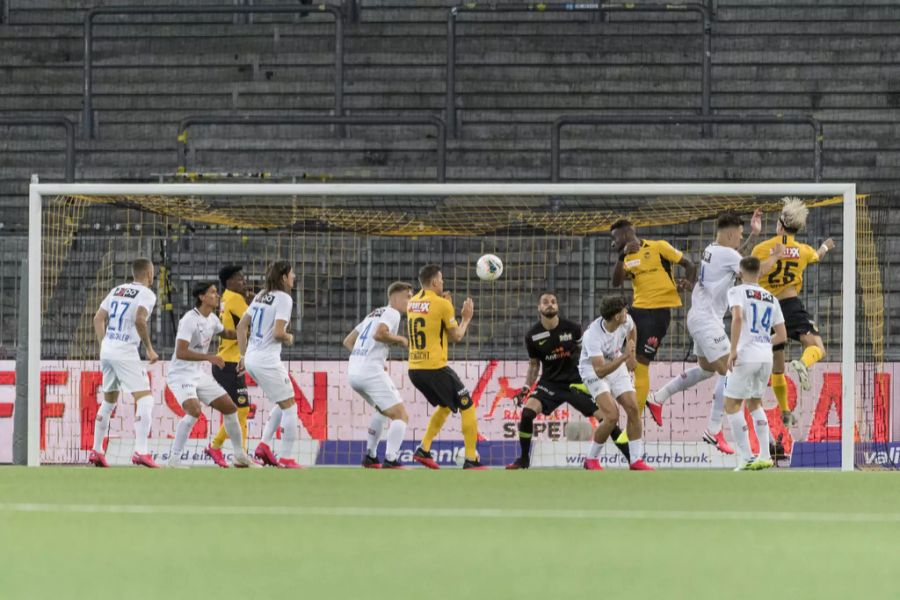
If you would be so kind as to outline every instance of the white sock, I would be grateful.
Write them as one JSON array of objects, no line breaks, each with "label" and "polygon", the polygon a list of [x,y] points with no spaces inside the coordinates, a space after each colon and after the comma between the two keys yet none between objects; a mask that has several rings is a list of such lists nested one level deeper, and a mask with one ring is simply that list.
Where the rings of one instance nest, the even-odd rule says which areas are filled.
[{"label": "white sock", "polygon": [[759,444],[759,449],[758,458],[768,461],[771,457],[769,444],[770,440],[770,430],[764,410],[761,407],[750,413]]},{"label": "white sock", "polygon": [[101,401],[95,422],[93,450],[99,453],[103,453],[103,443],[104,439],[108,433],[110,417],[117,404]]},{"label": "white sock", "polygon": [[235,456],[240,456],[244,454],[242,442],[242,432],[236,411],[235,413],[223,415],[223,424],[232,445],[232,449]]},{"label": "white sock", "polygon": [[385,425],[388,420],[385,416],[377,412],[372,417],[368,426],[367,435],[367,454],[372,457],[377,457],[377,447],[383,433]]},{"label": "white sock", "polygon": [[278,458],[292,459],[294,444],[298,436],[298,431],[299,421],[296,407],[291,407],[289,410],[283,411],[281,419],[282,430],[282,435],[280,449],[278,453]]},{"label": "white sock", "polygon": [[148,441],[151,427],[153,402],[152,395],[144,396],[137,400],[136,409],[136,415],[134,424],[135,434],[135,438],[134,451],[139,454],[148,454]]},{"label": "white sock", "polygon": [[596,441],[592,441],[587,457],[590,459],[597,459],[600,455],[604,444],[597,443]]},{"label": "white sock", "polygon": [[281,423],[283,412],[279,405],[275,405],[269,415],[268,421],[266,423],[261,441],[270,447],[272,446],[273,439]]},{"label": "white sock", "polygon": [[726,376],[720,376],[717,382],[713,397],[713,400],[710,412],[707,429],[710,433],[714,435],[720,432],[722,428],[722,422],[724,414],[724,395],[726,380]]},{"label": "white sock", "polygon": [[655,399],[660,405],[676,393],[684,391],[704,380],[711,377],[716,373],[713,371],[707,371],[699,367],[694,367],[671,379],[665,386],[655,393]]},{"label": "white sock", "polygon": [[189,434],[198,419],[186,413],[177,424],[174,438],[170,453],[170,457],[176,456],[180,458],[180,456],[184,450]]},{"label": "white sock", "polygon": [[634,440],[629,440],[628,444],[629,448],[629,452],[631,459],[632,463],[642,459],[644,455],[644,444],[642,439]]},{"label": "white sock", "polygon": [[738,412],[727,415],[732,432],[735,444],[737,445],[742,461],[746,462],[753,458],[750,446],[748,430],[744,416],[743,411],[739,410]]},{"label": "white sock", "polygon": [[397,459],[399,452],[407,427],[407,423],[399,419],[393,419],[388,430],[386,448],[385,459],[393,461]]}]

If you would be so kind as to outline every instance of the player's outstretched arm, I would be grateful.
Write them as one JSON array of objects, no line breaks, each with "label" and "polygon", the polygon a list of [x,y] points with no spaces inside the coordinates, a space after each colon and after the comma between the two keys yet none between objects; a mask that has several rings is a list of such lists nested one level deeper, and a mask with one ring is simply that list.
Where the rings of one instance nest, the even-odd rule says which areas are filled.
[{"label": "player's outstretched arm", "polygon": [[[635,371],[637,362],[636,359],[636,353],[632,352],[630,356],[625,360],[626,368],[630,371]],[[627,338],[628,342],[636,349],[637,340],[636,333],[636,327],[632,327],[628,333]]]},{"label": "player's outstretched arm", "polygon": [[219,335],[224,339],[233,340],[237,340],[236,332],[232,330],[224,330],[219,333]]},{"label": "player's outstretched arm", "polygon": [[345,347],[348,351],[352,351],[359,334],[359,332],[354,328],[344,339],[342,342],[343,347]]},{"label": "player's outstretched arm", "polygon": [[762,209],[757,208],[754,212],[751,218],[751,230],[746,241],[745,241],[738,252],[743,256],[747,256],[755,245],[755,242],[762,230],[762,222],[761,218],[763,213]]},{"label": "player's outstretched arm", "polygon": [[108,322],[108,312],[104,309],[100,308],[95,314],[93,318],[93,326],[98,343],[101,343],[105,336]]},{"label": "player's outstretched arm", "polygon": [[408,346],[408,339],[403,336],[390,333],[389,326],[385,323],[380,323],[375,332],[374,337],[375,341],[386,344],[393,344],[403,346]]},{"label": "player's outstretched arm", "polygon": [[832,238],[827,238],[817,250],[818,259],[821,261],[830,250],[834,249],[835,243]]},{"label": "player's outstretched arm", "polygon": [[685,273],[684,277],[679,281],[678,288],[684,290],[692,290],[697,277],[697,266],[686,256],[684,254],[678,264],[684,269]]},{"label": "player's outstretched arm", "polygon": [[784,257],[784,246],[777,242],[772,249],[770,256],[760,262],[760,276],[763,277],[769,274],[773,269],[778,261]]},{"label": "player's outstretched arm", "polygon": [[456,328],[451,329],[447,332],[448,338],[451,342],[456,343],[462,340],[474,315],[474,301],[470,298],[466,298],[461,309],[461,321]]},{"label": "player's outstretched arm", "polygon": [[732,314],[731,337],[731,347],[729,356],[726,367],[730,372],[733,368],[737,358],[737,349],[741,334],[743,322],[742,310],[740,306],[733,306],[731,310]]},{"label": "player's outstretched arm", "polygon": [[144,346],[146,351],[148,361],[152,364],[158,361],[158,355],[154,350],[150,338],[147,320],[149,313],[145,307],[141,305],[138,309],[135,319],[135,327],[140,339]]},{"label": "player's outstretched arm", "polygon": [[176,339],[175,357],[180,360],[201,362],[206,361],[221,368],[224,368],[224,359],[214,354],[207,354],[194,351],[189,348],[189,341],[184,339]]}]

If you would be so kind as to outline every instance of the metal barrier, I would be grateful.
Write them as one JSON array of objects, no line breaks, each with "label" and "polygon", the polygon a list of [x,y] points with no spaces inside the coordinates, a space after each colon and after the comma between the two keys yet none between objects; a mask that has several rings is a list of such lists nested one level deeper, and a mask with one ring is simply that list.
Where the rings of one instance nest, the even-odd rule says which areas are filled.
[{"label": "metal barrier", "polygon": [[9,5],[11,0],[0,0],[0,23],[9,24],[10,20],[10,7]]},{"label": "metal barrier", "polygon": [[75,125],[70,119],[61,116],[55,117],[35,117],[23,116],[21,117],[0,117],[0,126],[27,126],[32,125],[55,126],[64,127],[66,134],[65,165],[65,182],[73,182],[75,178]]},{"label": "metal barrier", "polygon": [[562,127],[569,125],[641,125],[670,124],[674,125],[689,124],[709,125],[718,124],[753,125],[758,124],[792,124],[809,125],[814,132],[813,165],[814,182],[820,182],[822,178],[823,128],[821,122],[809,115],[716,115],[708,116],[686,115],[653,115],[609,114],[610,115],[563,116],[554,121],[551,131],[551,181],[556,182],[560,181],[560,140]]},{"label": "metal barrier", "polygon": [[480,5],[473,3],[451,8],[448,13],[447,28],[446,106],[446,118],[451,138],[457,136],[457,114],[455,84],[456,54],[456,19],[460,12],[481,12],[488,13],[509,12],[513,13],[520,12],[535,13],[562,12],[566,13],[581,12],[599,14],[617,12],[695,12],[701,15],[703,42],[701,97],[701,115],[711,115],[711,19],[708,6],[697,3],[645,5],[637,5],[629,3],[613,4],[586,3],[548,4],[492,4]]},{"label": "metal barrier", "polygon": [[305,14],[315,12],[326,12],[332,14],[335,24],[335,67],[334,116],[341,116],[343,112],[343,56],[344,52],[343,15],[340,7],[323,4],[317,6],[306,5],[290,6],[214,6],[128,7],[101,7],[92,9],[86,14],[84,22],[84,43],[83,136],[88,139],[93,137],[93,109],[92,102],[93,70],[92,66],[93,54],[93,26],[95,17],[102,15],[117,14],[165,15],[174,14],[241,14],[250,15],[259,13],[282,14]]},{"label": "metal barrier", "polygon": [[438,117],[412,117],[408,118],[399,116],[390,117],[366,116],[314,116],[274,115],[272,116],[188,116],[180,122],[178,132],[178,167],[180,172],[186,170],[187,146],[187,129],[193,125],[233,124],[238,125],[419,125],[435,127],[437,133],[436,144],[437,163],[436,168],[436,178],[438,182],[446,182],[446,123]]}]

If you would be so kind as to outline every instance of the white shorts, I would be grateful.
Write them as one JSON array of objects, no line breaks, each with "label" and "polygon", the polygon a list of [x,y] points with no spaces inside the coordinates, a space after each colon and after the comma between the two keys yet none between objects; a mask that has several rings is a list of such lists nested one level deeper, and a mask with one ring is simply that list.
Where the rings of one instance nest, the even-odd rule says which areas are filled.
[{"label": "white shorts", "polygon": [[375,370],[368,373],[350,373],[348,377],[351,388],[361,396],[369,404],[380,411],[386,410],[402,402],[398,391],[387,373],[383,370]]},{"label": "white shorts", "polygon": [[183,378],[177,377],[171,378],[167,378],[167,385],[181,406],[190,398],[196,398],[205,405],[209,405],[219,397],[228,395],[224,388],[215,381],[209,373],[202,373],[197,376],[192,378]]},{"label": "white shorts", "polygon": [[610,393],[615,400],[625,393],[635,391],[632,377],[624,364],[602,379],[595,374],[581,373],[582,378],[592,398],[596,398],[603,393]]},{"label": "white shorts", "polygon": [[688,319],[687,324],[688,330],[694,342],[693,351],[696,356],[701,357],[711,362],[728,355],[730,351],[730,342],[721,321],[717,322]]},{"label": "white shorts", "polygon": [[767,386],[772,370],[772,362],[748,362],[744,363],[738,362],[726,376],[725,397],[743,400],[754,398],[761,398]]},{"label": "white shorts", "polygon": [[245,358],[245,367],[247,371],[261,389],[268,400],[276,403],[295,398],[295,394],[287,371],[281,360],[266,362],[264,358],[261,363],[249,362]]},{"label": "white shorts", "polygon": [[151,390],[148,374],[141,359],[121,359],[101,358],[102,382],[101,388],[103,392],[116,392],[122,389],[127,392],[133,393]]}]

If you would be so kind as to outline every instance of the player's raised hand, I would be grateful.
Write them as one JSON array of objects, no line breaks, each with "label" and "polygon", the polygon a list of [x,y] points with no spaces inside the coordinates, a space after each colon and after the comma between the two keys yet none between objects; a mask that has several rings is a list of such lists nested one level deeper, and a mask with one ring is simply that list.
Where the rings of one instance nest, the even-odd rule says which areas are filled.
[{"label": "player's raised hand", "polygon": [[153,350],[152,349],[148,349],[146,353],[148,362],[151,364],[155,364],[159,359],[159,357],[157,353]]},{"label": "player's raised hand", "polygon": [[217,355],[210,355],[210,358],[208,360],[211,364],[221,369],[224,368],[225,363],[223,358]]},{"label": "player's raised hand", "polygon": [[757,208],[752,215],[750,224],[751,226],[751,234],[755,236],[760,234],[762,230],[762,209]]},{"label": "player's raised hand", "polygon": [[468,296],[463,303],[461,311],[461,315],[464,320],[472,320],[474,313],[474,304],[473,300]]},{"label": "player's raised hand", "polygon": [[829,238],[824,241],[822,245],[828,249],[829,251],[835,248],[835,243],[833,239]]}]

